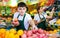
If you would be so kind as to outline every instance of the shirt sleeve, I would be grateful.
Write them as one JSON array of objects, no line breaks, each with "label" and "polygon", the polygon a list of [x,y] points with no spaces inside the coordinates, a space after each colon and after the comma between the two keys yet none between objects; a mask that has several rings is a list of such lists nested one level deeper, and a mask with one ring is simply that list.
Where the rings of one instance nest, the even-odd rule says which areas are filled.
[{"label": "shirt sleeve", "polygon": [[46,12],[44,15],[45,19],[47,16]]},{"label": "shirt sleeve", "polygon": [[17,17],[19,13],[14,13],[13,18],[13,19],[17,18]]},{"label": "shirt sleeve", "polygon": [[34,18],[34,20],[38,20],[37,17],[37,15],[35,15]]},{"label": "shirt sleeve", "polygon": [[51,20],[50,19],[49,24],[54,24],[56,22],[57,18],[55,18]]},{"label": "shirt sleeve", "polygon": [[40,19],[39,16],[37,14],[34,16],[34,20],[38,21],[39,23]]},{"label": "shirt sleeve", "polygon": [[27,21],[32,20],[31,16],[28,14],[27,17]]}]

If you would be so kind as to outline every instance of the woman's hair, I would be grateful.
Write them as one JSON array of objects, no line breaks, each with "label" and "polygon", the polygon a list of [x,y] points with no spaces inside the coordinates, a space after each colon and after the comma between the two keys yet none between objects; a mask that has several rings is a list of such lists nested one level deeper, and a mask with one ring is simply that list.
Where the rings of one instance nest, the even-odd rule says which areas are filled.
[{"label": "woman's hair", "polygon": [[27,6],[24,2],[20,2],[20,4],[19,2],[17,7],[26,7],[28,12],[28,7]]}]

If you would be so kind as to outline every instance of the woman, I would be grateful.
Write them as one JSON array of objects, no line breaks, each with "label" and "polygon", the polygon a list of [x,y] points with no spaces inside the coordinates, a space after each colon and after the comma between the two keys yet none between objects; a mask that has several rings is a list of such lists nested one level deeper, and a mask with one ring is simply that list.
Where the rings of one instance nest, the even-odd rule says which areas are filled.
[{"label": "woman", "polygon": [[46,25],[47,27],[46,20],[47,19],[51,19],[53,15],[54,9],[54,7],[52,10],[50,14],[50,16],[46,16],[48,15],[44,12],[44,7],[42,7],[38,6],[37,11],[38,12],[35,16],[34,18],[35,22],[35,24],[36,24],[38,28],[42,28],[42,29],[46,30]]}]

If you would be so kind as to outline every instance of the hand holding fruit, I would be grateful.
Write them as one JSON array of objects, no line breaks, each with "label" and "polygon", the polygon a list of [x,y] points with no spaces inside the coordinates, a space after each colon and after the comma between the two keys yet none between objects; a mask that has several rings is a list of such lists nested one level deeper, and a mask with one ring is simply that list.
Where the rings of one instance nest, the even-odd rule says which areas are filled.
[{"label": "hand holding fruit", "polygon": [[19,19],[14,19],[12,22],[12,23],[14,26],[18,26],[20,24],[18,20]]}]

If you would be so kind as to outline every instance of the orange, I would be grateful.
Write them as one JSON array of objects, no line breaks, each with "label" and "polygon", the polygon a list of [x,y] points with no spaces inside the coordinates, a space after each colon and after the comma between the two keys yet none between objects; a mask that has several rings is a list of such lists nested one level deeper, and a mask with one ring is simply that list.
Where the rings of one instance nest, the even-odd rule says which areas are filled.
[{"label": "orange", "polygon": [[6,29],[0,29],[0,33],[6,33]]}]

